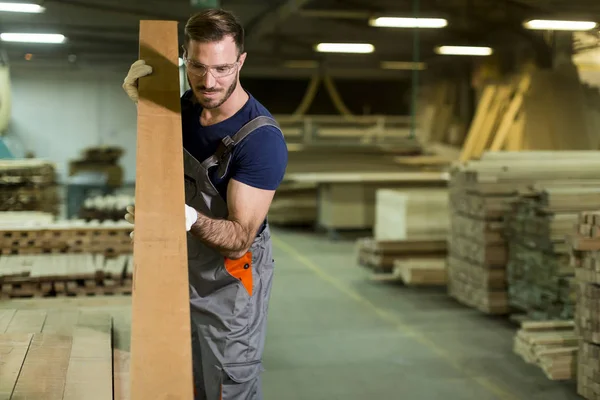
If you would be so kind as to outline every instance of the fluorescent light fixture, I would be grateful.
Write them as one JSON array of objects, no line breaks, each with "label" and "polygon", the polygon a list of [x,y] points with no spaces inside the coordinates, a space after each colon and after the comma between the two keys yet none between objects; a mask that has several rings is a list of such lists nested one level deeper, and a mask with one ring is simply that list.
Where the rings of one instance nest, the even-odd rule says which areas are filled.
[{"label": "fluorescent light fixture", "polygon": [[288,60],[283,63],[284,67],[288,68],[301,69],[311,69],[318,68],[319,64],[317,61],[313,60]]},{"label": "fluorescent light fixture", "polygon": [[579,21],[557,20],[548,20],[534,19],[524,23],[524,27],[528,29],[537,30],[553,30],[576,31],[584,31],[594,29],[599,25],[595,22],[589,21]]},{"label": "fluorescent light fixture", "polygon": [[364,43],[319,43],[314,49],[319,52],[340,53],[372,53],[375,49],[372,44]]},{"label": "fluorescent light fixture", "polygon": [[3,41],[12,42],[35,43],[63,43],[65,40],[65,36],[61,34],[48,34],[26,33],[0,33],[0,39]]},{"label": "fluorescent light fixture", "polygon": [[380,17],[376,18],[372,18],[368,21],[371,26],[380,27],[409,28],[442,28],[447,26],[447,20],[440,18],[414,18],[392,17]]},{"label": "fluorescent light fixture", "polygon": [[426,64],[422,62],[413,62],[391,61],[384,61],[380,63],[382,69],[398,70],[426,70]]},{"label": "fluorescent light fixture", "polygon": [[440,46],[435,49],[437,54],[446,55],[462,55],[483,56],[487,56],[493,54],[493,50],[489,47],[462,46]]},{"label": "fluorescent light fixture", "polygon": [[35,13],[41,13],[45,11],[45,8],[37,4],[29,3],[20,3],[4,2],[0,2],[0,11],[9,12]]}]

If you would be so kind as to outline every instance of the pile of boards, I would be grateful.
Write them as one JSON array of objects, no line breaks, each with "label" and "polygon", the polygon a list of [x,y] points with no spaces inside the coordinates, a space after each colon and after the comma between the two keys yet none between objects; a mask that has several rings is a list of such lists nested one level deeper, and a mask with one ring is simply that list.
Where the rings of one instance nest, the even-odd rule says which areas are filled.
[{"label": "pile of boards", "polygon": [[129,398],[129,353],[113,349],[112,332],[112,318],[108,314],[92,312],[51,310],[21,310],[8,309],[0,311],[0,351],[2,368],[0,368],[0,398],[9,400],[16,399],[77,400],[83,399],[98,400],[124,400]]},{"label": "pile of boards", "polygon": [[577,379],[578,394],[589,400],[595,400],[600,399],[600,342],[600,211],[580,212],[577,230],[571,237],[572,251],[571,261],[575,270],[577,290],[575,321],[576,331],[580,339],[579,350],[579,361]]},{"label": "pile of boards", "polygon": [[123,220],[125,215],[127,212],[127,206],[135,206],[135,198],[131,195],[120,194],[118,195],[99,195],[87,198],[85,200],[78,213],[78,218],[88,221],[104,221],[106,220],[119,221]]},{"label": "pile of boards", "polygon": [[[128,254],[132,252],[132,241],[130,235],[134,227],[126,221],[85,221],[79,220],[51,221],[40,222],[36,220],[33,224],[28,224],[22,220],[16,220],[12,223],[0,224],[0,247],[2,255],[32,254],[69,253],[84,253],[103,254],[107,256],[114,256],[122,254]],[[0,213],[0,219],[4,218]]]},{"label": "pile of boards", "polygon": [[[510,306],[520,306],[525,312],[540,313],[539,319],[550,313],[566,319],[571,314],[574,302],[573,273],[569,269],[567,237],[576,221],[578,212],[600,202],[600,151],[528,151],[524,152],[485,152],[479,160],[453,166],[450,185],[451,229],[452,233],[449,237],[449,293],[459,301],[489,314],[508,314]],[[526,279],[518,290],[509,293],[508,284],[518,287],[521,279]],[[522,296],[515,297],[510,294],[522,295],[522,290],[528,291],[525,304]],[[540,274],[540,269],[546,268],[546,262],[550,270]]]},{"label": "pile of boards", "polygon": [[38,211],[51,213],[55,215],[59,214],[59,197],[56,178],[56,167],[54,163],[39,159],[2,159],[0,163],[0,211]]},{"label": "pile of boards", "polygon": [[515,353],[522,357],[525,362],[536,365],[541,368],[547,377],[552,380],[571,380],[576,376],[577,366],[578,339],[574,329],[574,321],[524,321],[514,337],[513,349]]},{"label": "pile of boards", "polygon": [[131,294],[133,270],[133,255],[126,254],[108,258],[101,254],[38,254],[36,255],[16,255],[0,256],[0,298],[80,296],[118,294]]},{"label": "pile of boards", "polygon": [[88,222],[80,220],[55,221],[50,214],[29,212],[8,212],[0,214],[0,293],[0,297],[36,297],[116,294],[130,294],[133,271],[133,264],[132,260],[133,246],[130,234],[134,227],[126,221],[92,221]]}]

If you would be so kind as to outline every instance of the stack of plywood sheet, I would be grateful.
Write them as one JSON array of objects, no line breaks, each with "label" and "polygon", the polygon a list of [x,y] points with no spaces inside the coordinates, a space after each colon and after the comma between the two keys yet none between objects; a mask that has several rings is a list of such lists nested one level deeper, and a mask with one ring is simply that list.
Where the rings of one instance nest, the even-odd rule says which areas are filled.
[{"label": "stack of plywood sheet", "polygon": [[0,311],[0,352],[2,356],[0,374],[0,396],[4,399],[72,399],[124,400],[129,398],[128,353],[121,352],[113,348],[112,333],[112,317],[107,314],[94,312],[51,310],[23,310],[8,309]]},{"label": "stack of plywood sheet", "polygon": [[408,188],[406,189],[379,189],[376,193],[375,216],[374,236],[376,240],[382,241],[412,239],[427,240],[446,240],[449,229],[448,192],[447,188]]},{"label": "stack of plywood sheet", "polygon": [[124,255],[108,258],[100,254],[48,254],[46,255],[18,255],[0,256],[0,298],[39,297],[120,294],[131,294],[131,288],[133,272],[132,255]]},{"label": "stack of plywood sheet", "polygon": [[36,159],[6,159],[0,161],[0,211],[38,211],[47,212],[56,215],[59,213],[59,199],[56,180],[56,169],[54,164],[44,160]]},{"label": "stack of plywood sheet", "polygon": [[600,211],[580,212],[576,230],[570,238],[572,247],[571,262],[575,270],[577,285],[576,311],[575,316],[576,330],[579,337],[578,393],[583,397],[589,400],[595,400],[600,399],[600,269]]},{"label": "stack of plywood sheet", "polygon": [[0,224],[0,247],[2,255],[53,253],[99,253],[108,256],[132,253],[132,242],[130,236],[134,226],[124,220],[120,221],[89,222],[72,220],[47,223],[39,223],[35,220],[33,224],[26,224],[19,222]]},{"label": "stack of plywood sheet", "polygon": [[547,211],[566,213],[579,209],[599,199],[592,188],[600,183],[600,151],[539,152],[529,152],[499,152],[485,153],[480,160],[453,166],[450,187],[451,226],[448,263],[449,293],[459,301],[488,313],[504,314],[509,312],[506,278],[506,268],[509,253],[504,233],[504,221],[511,208],[511,203],[525,193],[537,193],[541,186],[546,192],[552,187],[558,187],[550,198],[552,203],[546,207]]},{"label": "stack of plywood sheet", "polygon": [[573,321],[549,321],[524,321],[514,337],[514,352],[522,357],[525,362],[534,364],[541,368],[550,380],[572,380],[576,376],[577,368],[578,339],[574,329]]}]

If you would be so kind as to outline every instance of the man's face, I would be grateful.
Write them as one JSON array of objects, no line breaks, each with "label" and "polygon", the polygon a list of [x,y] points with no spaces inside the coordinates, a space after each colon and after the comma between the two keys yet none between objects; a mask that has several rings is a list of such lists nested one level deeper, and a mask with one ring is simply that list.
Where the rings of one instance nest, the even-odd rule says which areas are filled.
[{"label": "man's face", "polygon": [[[238,58],[238,50],[232,37],[228,36],[218,42],[204,42],[190,41],[185,55],[188,64],[186,65],[189,84],[195,96],[204,109],[213,109],[219,107],[228,99],[235,89],[238,83],[240,69],[245,59],[245,53]],[[204,76],[200,76],[205,72]]]}]

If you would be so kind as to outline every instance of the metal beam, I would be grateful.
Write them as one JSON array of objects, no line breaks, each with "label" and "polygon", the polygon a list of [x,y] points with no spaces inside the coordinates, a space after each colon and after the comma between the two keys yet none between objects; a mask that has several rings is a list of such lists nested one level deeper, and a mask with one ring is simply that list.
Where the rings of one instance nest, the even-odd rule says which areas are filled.
[{"label": "metal beam", "polygon": [[268,10],[252,21],[246,26],[246,41],[251,42],[257,40],[266,34],[274,32],[277,28],[281,24],[291,16],[300,10],[304,6],[313,0],[285,0],[278,6]]}]

